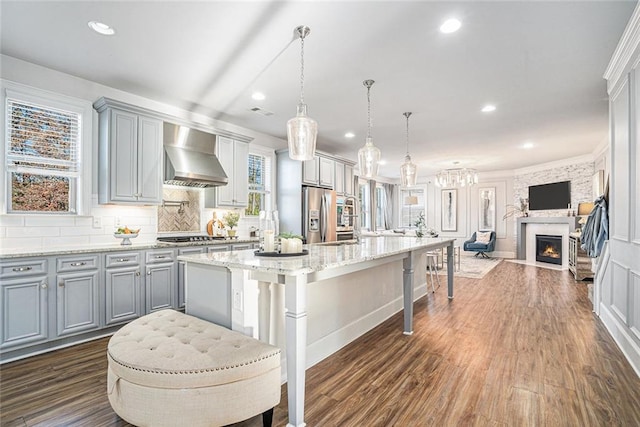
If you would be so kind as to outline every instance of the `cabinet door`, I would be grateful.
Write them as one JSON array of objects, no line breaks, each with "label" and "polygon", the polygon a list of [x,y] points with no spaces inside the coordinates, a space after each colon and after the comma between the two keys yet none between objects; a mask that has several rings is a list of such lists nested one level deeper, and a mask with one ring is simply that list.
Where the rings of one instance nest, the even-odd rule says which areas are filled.
[{"label": "cabinet door", "polygon": [[147,267],[146,296],[146,313],[173,307],[172,303],[173,299],[173,291],[176,281],[175,277],[176,271],[174,262],[169,264],[164,264],[154,265],[151,267]]},{"label": "cabinet door", "polygon": [[307,184],[314,185],[318,185],[319,181],[320,172],[319,161],[320,161],[318,157],[316,157],[311,160],[305,161],[303,163],[303,174],[302,181]]},{"label": "cabinet door", "polygon": [[231,245],[214,245],[216,246],[211,246],[207,247],[207,253],[220,252],[230,251],[231,249]]},{"label": "cabinet door", "polygon": [[76,273],[59,274],[57,277],[57,335],[62,336],[87,330],[96,329],[100,326],[99,318],[98,291],[98,270]]},{"label": "cabinet door", "polygon": [[345,169],[345,165],[342,163],[335,162],[335,176],[334,189],[337,194],[341,195],[345,194],[345,177],[344,173]]},{"label": "cabinet door", "polygon": [[[186,299],[185,294],[185,261],[178,261],[178,280],[177,307],[179,309],[184,308]],[[205,248],[201,247],[199,248],[192,248],[180,249],[178,255],[184,255],[199,254],[204,252]]]},{"label": "cabinet door", "polygon": [[141,315],[141,306],[140,301],[141,297],[140,284],[140,266],[135,267],[115,268],[106,269],[105,277],[106,295],[106,324],[109,325],[123,322],[135,319]]},{"label": "cabinet door", "polygon": [[217,136],[217,156],[224,170],[230,178],[229,183],[225,186],[216,187],[216,198],[218,206],[233,206],[234,200],[234,189],[235,183],[234,170],[234,142],[231,138]]},{"label": "cabinet door", "polygon": [[47,286],[47,276],[33,276],[33,277],[10,280],[3,280],[0,295],[0,318],[2,322],[0,348],[10,347],[47,340]]},{"label": "cabinet door", "polygon": [[355,195],[354,190],[354,175],[353,166],[349,165],[344,165],[344,191],[345,195],[351,195],[351,196]]},{"label": "cabinet door", "polygon": [[335,161],[324,157],[320,157],[319,162],[320,167],[320,171],[319,182],[321,186],[329,187],[333,189],[334,188],[335,168]]},{"label": "cabinet door", "polygon": [[137,161],[138,159],[137,140],[138,134],[138,116],[134,114],[117,110],[112,110],[110,118],[110,169],[109,174],[110,186],[110,201],[116,201],[135,202],[138,191]]},{"label": "cabinet door", "polygon": [[138,122],[137,167],[137,201],[147,203],[155,203],[160,204],[162,197],[162,169],[163,165],[162,160],[163,151],[162,144],[162,122],[156,119],[140,116]]},{"label": "cabinet door", "polygon": [[234,169],[233,173],[234,181],[233,183],[234,187],[234,206],[239,207],[246,207],[248,204],[248,163],[249,145],[246,143],[235,141],[234,144]]}]

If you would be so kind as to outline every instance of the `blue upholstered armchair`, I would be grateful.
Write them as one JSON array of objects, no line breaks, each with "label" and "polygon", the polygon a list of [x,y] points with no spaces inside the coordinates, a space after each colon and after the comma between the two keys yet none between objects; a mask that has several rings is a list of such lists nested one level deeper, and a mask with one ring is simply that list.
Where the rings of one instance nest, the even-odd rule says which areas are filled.
[{"label": "blue upholstered armchair", "polygon": [[486,258],[490,258],[485,252],[492,252],[495,250],[496,234],[494,231],[491,231],[489,241],[488,243],[483,243],[477,242],[477,234],[475,231],[469,240],[465,241],[463,247],[464,251],[476,252],[475,257],[481,256]]}]

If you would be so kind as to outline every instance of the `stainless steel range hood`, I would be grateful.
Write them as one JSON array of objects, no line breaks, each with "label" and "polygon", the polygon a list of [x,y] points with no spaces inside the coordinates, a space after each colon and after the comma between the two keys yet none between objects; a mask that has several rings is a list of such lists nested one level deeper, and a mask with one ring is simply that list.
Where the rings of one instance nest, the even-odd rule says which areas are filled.
[{"label": "stainless steel range hood", "polygon": [[164,122],[163,127],[163,142],[165,154],[164,167],[164,180],[166,184],[196,187],[204,187],[223,186],[228,184],[228,177],[215,154],[216,142],[215,135],[187,127]]}]

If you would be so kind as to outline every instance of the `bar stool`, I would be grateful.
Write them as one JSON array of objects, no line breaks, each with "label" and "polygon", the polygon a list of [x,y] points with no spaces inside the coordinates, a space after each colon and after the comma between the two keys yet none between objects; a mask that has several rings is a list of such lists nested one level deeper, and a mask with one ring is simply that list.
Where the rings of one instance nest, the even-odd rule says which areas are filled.
[{"label": "bar stool", "polygon": [[[438,254],[437,252],[428,252],[424,255],[426,256],[426,261],[427,283],[431,279],[432,292],[435,293],[434,281],[437,281],[438,289],[440,286],[440,282],[438,272],[437,270]],[[435,274],[435,279],[433,278]]]}]

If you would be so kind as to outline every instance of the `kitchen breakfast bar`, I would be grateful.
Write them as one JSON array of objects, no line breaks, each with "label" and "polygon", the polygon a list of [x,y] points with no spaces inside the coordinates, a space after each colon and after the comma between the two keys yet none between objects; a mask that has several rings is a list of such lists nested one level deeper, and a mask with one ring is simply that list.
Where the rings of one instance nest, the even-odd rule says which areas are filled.
[{"label": "kitchen breakfast bar", "polygon": [[[453,299],[453,257],[454,239],[383,236],[371,237],[363,237],[359,243],[334,242],[306,246],[308,254],[290,257],[265,257],[255,255],[254,250],[188,255],[178,257],[186,266],[187,313],[191,314],[190,303],[194,305],[195,311],[207,306],[207,299],[211,299],[211,294],[207,292],[207,288],[224,279],[231,283],[231,271],[246,271],[248,278],[263,283],[284,284],[285,327],[286,333],[286,361],[289,426],[305,427],[304,416],[305,378],[307,343],[307,284],[359,273],[390,263],[402,263],[402,297],[404,312],[404,334],[409,335],[413,334],[414,270],[421,256],[426,252],[447,247],[447,290],[449,299]],[[215,302],[231,315],[235,297],[230,284],[223,289],[224,301]],[[371,283],[366,285],[374,287],[376,283]]]}]

